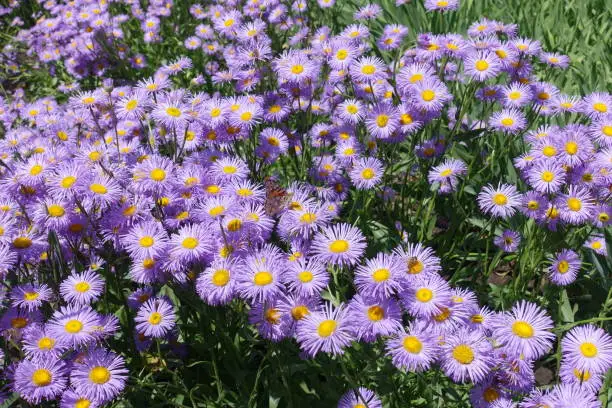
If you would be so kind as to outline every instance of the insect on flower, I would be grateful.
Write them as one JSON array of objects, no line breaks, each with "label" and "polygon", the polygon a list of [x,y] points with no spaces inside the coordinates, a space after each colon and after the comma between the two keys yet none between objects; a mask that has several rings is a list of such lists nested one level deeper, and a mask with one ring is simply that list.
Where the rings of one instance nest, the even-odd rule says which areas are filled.
[{"label": "insect on flower", "polygon": [[274,216],[280,213],[284,209],[286,208],[293,194],[284,189],[273,177],[267,177],[264,181],[265,190],[266,194],[264,206],[265,213],[269,216]]}]

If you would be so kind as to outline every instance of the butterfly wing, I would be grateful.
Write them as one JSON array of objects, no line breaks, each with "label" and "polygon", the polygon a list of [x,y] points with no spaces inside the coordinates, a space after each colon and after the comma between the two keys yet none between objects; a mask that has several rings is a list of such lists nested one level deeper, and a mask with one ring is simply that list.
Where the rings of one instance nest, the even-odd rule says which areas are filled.
[{"label": "butterfly wing", "polygon": [[286,207],[290,199],[291,195],[283,188],[277,182],[270,178],[266,178],[264,182],[266,193],[266,197],[264,205],[264,209],[267,215],[272,216],[276,215]]}]

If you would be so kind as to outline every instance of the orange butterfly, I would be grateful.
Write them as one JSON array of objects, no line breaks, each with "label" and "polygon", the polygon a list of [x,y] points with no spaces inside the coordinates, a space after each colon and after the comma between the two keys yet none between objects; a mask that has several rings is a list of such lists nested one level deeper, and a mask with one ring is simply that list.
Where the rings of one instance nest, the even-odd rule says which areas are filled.
[{"label": "orange butterfly", "polygon": [[281,211],[286,208],[293,194],[286,191],[280,184],[271,177],[265,177],[264,184],[266,192],[266,196],[264,206],[265,213],[270,216],[275,216]]}]

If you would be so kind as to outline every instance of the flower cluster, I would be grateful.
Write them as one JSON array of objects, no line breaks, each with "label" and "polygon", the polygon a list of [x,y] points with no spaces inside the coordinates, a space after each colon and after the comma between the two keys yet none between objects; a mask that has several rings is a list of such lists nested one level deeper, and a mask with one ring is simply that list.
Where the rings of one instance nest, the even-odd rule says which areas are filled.
[{"label": "flower cluster", "polygon": [[[121,43],[129,22],[138,21],[146,43],[160,42],[161,18],[171,16],[172,1],[150,1],[146,10],[129,1],[130,14],[114,14],[106,2],[44,3],[48,14],[18,36],[42,62],[61,63],[74,78],[99,77],[99,87],[78,91],[79,83],[62,88],[70,95],[67,104],[50,97],[27,101],[22,91],[0,101],[0,118],[7,132],[0,143],[0,274],[7,286],[0,323],[8,363],[3,375],[10,389],[32,404],[52,399],[67,407],[99,407],[116,399],[126,386],[128,350],[111,350],[108,340],[120,337],[141,354],[164,345],[181,354],[183,323],[168,288],[188,289],[210,307],[247,304],[248,319],[260,337],[272,343],[295,340],[305,359],[326,353],[338,359],[355,342],[384,344],[384,353],[397,369],[416,373],[438,368],[455,383],[472,383],[470,399],[474,407],[555,406],[599,407],[596,396],[612,363],[612,336],[592,324],[573,327],[558,339],[550,313],[536,302],[537,296],[513,302],[504,312],[478,302],[478,291],[453,285],[434,246],[410,236],[386,248],[378,247],[371,227],[353,215],[375,199],[387,212],[404,206],[406,179],[420,176],[440,198],[462,194],[477,165],[456,152],[472,138],[491,138],[527,150],[513,161],[520,174],[515,183],[485,184],[475,201],[491,223],[505,228],[493,241],[503,252],[518,252],[528,238],[511,229],[534,222],[543,231],[561,231],[574,237],[581,226],[591,226],[585,246],[606,256],[603,230],[610,225],[612,173],[612,95],[597,92],[580,99],[563,94],[551,84],[537,80],[536,67],[565,68],[568,58],[544,51],[538,41],[518,36],[518,26],[483,19],[469,28],[468,35],[423,33],[410,48],[406,26],[386,24],[374,40],[371,24],[383,10],[374,4],[359,9],[348,27],[331,27],[309,20],[310,2],[249,1],[242,7],[234,1],[192,6],[189,10],[195,30],[182,41],[186,54],[160,67],[149,77],[128,84],[104,76],[115,60],[127,60],[130,48]],[[580,249],[560,248],[545,259],[550,282],[563,287],[577,280],[582,264]],[[558,341],[561,345],[560,384],[545,392],[536,387],[534,368]],[[358,387],[341,397],[339,407],[382,407],[381,399],[368,389]],[[459,7],[457,1],[425,1],[426,10],[446,13]],[[129,322],[121,322],[108,308],[109,293],[120,301]],[[530,130],[539,118],[565,120],[572,115],[578,123],[549,124]],[[402,154],[419,164],[397,170]],[[144,54],[130,58],[132,68],[145,67]],[[347,280],[352,290],[342,292],[339,279]],[[319,0],[319,8],[333,7],[334,1]],[[196,62],[206,57],[203,74]],[[279,29],[291,33],[281,40]]]}]

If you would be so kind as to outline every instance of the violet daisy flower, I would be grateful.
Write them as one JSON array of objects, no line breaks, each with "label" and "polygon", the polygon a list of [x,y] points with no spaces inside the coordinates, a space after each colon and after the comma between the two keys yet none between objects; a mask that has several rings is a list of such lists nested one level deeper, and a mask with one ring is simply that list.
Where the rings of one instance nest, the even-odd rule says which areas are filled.
[{"label": "violet daisy flower", "polygon": [[497,247],[506,252],[510,253],[515,252],[520,244],[521,240],[521,235],[517,232],[512,230],[506,229],[501,235],[494,238],[494,243]]},{"label": "violet daisy flower", "polygon": [[17,366],[14,373],[14,381],[15,391],[19,393],[27,402],[34,404],[38,404],[44,400],[52,400],[59,396],[66,387],[68,380],[66,374],[66,367],[63,361],[54,356],[42,356],[33,360],[23,359]]},{"label": "violet daisy flower", "polygon": [[535,190],[542,193],[554,193],[559,191],[566,181],[566,173],[561,165],[557,164],[556,161],[548,160],[544,160],[536,164],[528,170],[528,178],[530,186]]},{"label": "violet daisy flower", "polygon": [[434,78],[427,78],[410,85],[410,93],[412,97],[412,100],[416,108],[429,112],[440,112],[446,103],[453,99],[444,83]]},{"label": "violet daisy flower", "polygon": [[351,299],[348,305],[348,314],[350,319],[356,326],[354,330],[358,340],[362,340],[366,342],[374,342],[378,336],[387,336],[397,331],[402,327],[401,318],[401,310],[394,299],[386,298],[379,299],[372,297],[367,297],[357,294]]},{"label": "violet daisy flower", "polygon": [[401,286],[399,280],[403,267],[400,258],[392,254],[386,254],[381,252],[377,254],[375,258],[366,260],[365,265],[359,265],[355,271],[354,283],[359,293],[365,296],[372,296],[380,298],[390,296],[400,290]]},{"label": "violet daisy flower", "polygon": [[303,318],[297,328],[296,337],[301,349],[309,356],[313,357],[321,351],[335,355],[343,353],[343,349],[351,343],[354,339],[353,332],[353,328],[348,320],[345,305],[341,305],[336,308],[328,304],[322,311],[313,311]]},{"label": "violet daisy flower", "polygon": [[484,212],[490,214],[495,217],[508,218],[513,215],[520,204],[520,195],[514,185],[506,184],[500,184],[496,189],[491,185],[484,187],[478,195],[477,199],[480,209]]},{"label": "violet daisy flower", "polygon": [[12,290],[10,296],[12,306],[22,308],[31,311],[40,308],[44,302],[49,301],[54,294],[47,284],[34,285],[36,284],[25,284],[16,286]]},{"label": "violet daisy flower", "polygon": [[158,338],[163,337],[175,326],[176,317],[173,306],[167,299],[161,298],[153,298],[145,302],[139,309],[134,319],[136,323],[136,330],[148,337]]},{"label": "violet daisy flower", "polygon": [[26,355],[31,356],[35,359],[47,355],[58,356],[67,348],[61,344],[56,337],[52,336],[44,325],[40,324],[34,324],[25,329],[23,337],[23,348]]},{"label": "violet daisy flower", "polygon": [[277,342],[288,336],[289,332],[289,327],[292,322],[291,316],[281,311],[278,307],[278,299],[273,299],[266,302],[256,302],[252,304],[249,313],[249,323],[255,326],[262,337],[272,341]]},{"label": "violet daisy flower", "polygon": [[242,298],[252,301],[256,301],[263,302],[272,300],[283,292],[284,288],[281,279],[281,273],[285,268],[285,262],[278,248],[271,245],[267,245],[245,258],[245,264],[246,268],[238,277],[238,290]]},{"label": "violet daisy flower", "polygon": [[607,255],[607,249],[606,242],[604,236],[599,234],[595,234],[588,238],[584,245],[584,246],[593,250],[598,254],[605,256]]},{"label": "violet daisy flower", "polygon": [[446,337],[442,349],[442,354],[441,367],[445,374],[451,378],[454,382],[464,382],[468,380],[476,383],[485,379],[494,365],[492,355],[492,346],[482,333],[464,328]]},{"label": "violet daisy flower", "polygon": [[411,315],[425,318],[434,316],[439,314],[451,304],[451,295],[450,288],[447,282],[437,274],[433,273],[418,279],[410,284],[406,290],[400,294],[402,305]]},{"label": "violet daisy flower", "polygon": [[283,281],[291,291],[295,293],[299,296],[314,296],[320,294],[327,285],[330,277],[325,268],[325,265],[319,261],[311,258],[312,259],[300,259],[295,262],[290,263],[282,276]]},{"label": "violet daisy flower", "polygon": [[581,387],[585,387],[590,390],[593,394],[597,394],[602,386],[603,380],[603,374],[593,374],[587,370],[582,370],[565,363],[562,363],[559,370],[559,374],[562,384],[575,385]]},{"label": "violet daisy flower", "polygon": [[354,265],[362,255],[366,247],[365,237],[361,231],[356,227],[343,223],[338,224],[326,227],[316,234],[315,234],[312,245],[313,255],[322,262],[334,264],[341,266],[346,265]]},{"label": "violet daisy flower", "polygon": [[578,326],[572,329],[565,335],[561,342],[562,348],[563,363],[571,366],[583,371],[588,371],[592,374],[605,374],[612,366],[612,337],[606,331],[591,324]]},{"label": "violet daisy flower", "polygon": [[581,267],[581,261],[579,256],[574,250],[564,249],[557,253],[550,259],[552,263],[548,270],[549,279],[556,285],[564,286],[574,282]]},{"label": "violet daisy flower", "polygon": [[427,11],[453,11],[458,9],[459,5],[459,0],[426,0],[424,6]]},{"label": "violet daisy flower", "polygon": [[561,220],[574,225],[582,224],[588,221],[595,207],[594,200],[588,189],[571,185],[567,194],[560,194],[554,202],[559,210]]},{"label": "violet daisy flower", "polygon": [[353,162],[353,166],[349,174],[352,182],[360,190],[366,190],[371,189],[377,185],[382,179],[384,168],[382,162],[376,158],[370,157],[357,159]]},{"label": "violet daisy flower", "polygon": [[525,301],[521,301],[514,306],[511,311],[505,313],[496,321],[493,336],[499,343],[503,345],[507,354],[522,358],[533,360],[538,359],[548,351],[552,346],[555,336],[550,330],[554,327],[554,323],[545,311],[539,308],[536,304]]},{"label": "violet daisy flower", "polygon": [[465,64],[464,73],[478,81],[485,81],[498,75],[501,70],[502,66],[499,61],[498,57],[494,54],[487,51],[478,51],[480,52],[468,54],[464,59],[464,66]]},{"label": "violet daisy flower", "polygon": [[94,310],[89,307],[65,306],[56,311],[47,326],[50,334],[63,344],[75,347],[84,345],[95,340],[94,333],[95,329],[100,323],[100,317]]},{"label": "violet daisy flower", "polygon": [[383,407],[382,403],[376,394],[372,391],[363,387],[361,387],[356,390],[354,389],[347,392],[341,397],[338,403],[338,408],[359,408],[363,407],[372,408],[381,408]]},{"label": "violet daisy flower", "polygon": [[235,258],[228,258],[224,259],[216,259],[198,278],[196,284],[196,290],[200,297],[208,304],[213,306],[227,304],[232,300],[236,290],[236,277],[239,271],[244,267],[241,261]]},{"label": "violet daisy flower", "polygon": [[128,371],[125,367],[125,361],[122,357],[110,351],[101,348],[97,348],[88,352],[81,363],[75,365],[71,374],[70,379],[76,393],[83,395],[87,398],[95,400],[108,402],[120,394],[125,387],[127,381]]},{"label": "violet daisy flower", "polygon": [[489,126],[496,130],[503,131],[508,133],[515,134],[525,129],[527,123],[525,115],[519,110],[515,108],[511,108],[509,109],[504,109],[500,112],[496,112],[489,118]]},{"label": "violet daisy flower", "polygon": [[426,330],[423,324],[419,323],[412,323],[407,331],[402,328],[394,335],[386,341],[386,354],[391,357],[393,363],[396,367],[410,371],[417,372],[421,372],[429,369],[436,360],[439,354],[438,336],[434,332]]}]

